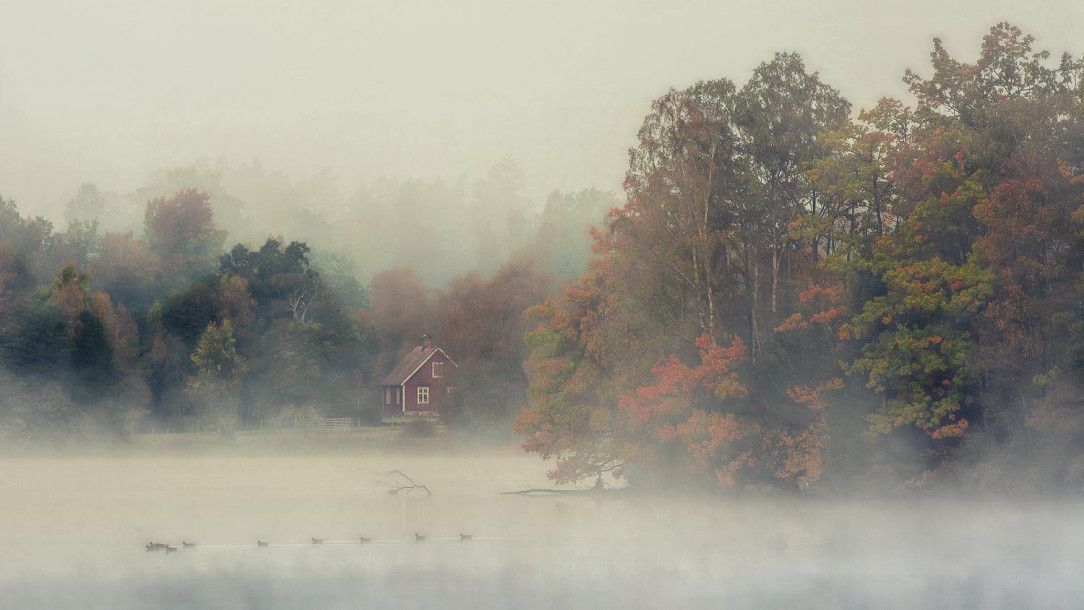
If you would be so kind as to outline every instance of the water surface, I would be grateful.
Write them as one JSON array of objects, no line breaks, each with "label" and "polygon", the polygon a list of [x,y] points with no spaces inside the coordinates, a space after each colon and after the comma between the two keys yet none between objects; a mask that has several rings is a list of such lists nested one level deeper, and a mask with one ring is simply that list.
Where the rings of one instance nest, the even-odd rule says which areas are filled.
[{"label": "water surface", "polygon": [[[102,607],[440,607],[444,608],[665,607],[1066,607],[1084,598],[1084,530],[1080,503],[896,500],[863,501],[575,496],[523,497],[499,492],[548,486],[543,463],[514,451],[483,450],[422,454],[401,450],[388,453],[296,454],[110,455],[0,458],[0,608]],[[388,495],[377,474],[397,468],[430,487],[432,497],[414,491],[405,497]],[[143,545],[152,539],[179,545],[184,538],[200,545],[170,554],[145,552]],[[428,536],[425,542],[413,542],[415,532]],[[459,533],[471,533],[471,542],[460,542]],[[271,544],[257,550],[256,540]]]}]

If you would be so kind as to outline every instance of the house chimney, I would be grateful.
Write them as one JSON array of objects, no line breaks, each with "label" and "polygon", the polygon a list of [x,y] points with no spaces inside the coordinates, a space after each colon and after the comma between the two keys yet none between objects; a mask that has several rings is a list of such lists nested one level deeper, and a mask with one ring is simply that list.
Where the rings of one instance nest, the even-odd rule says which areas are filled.
[{"label": "house chimney", "polygon": [[422,336],[422,347],[426,349],[430,349],[433,345],[432,338],[430,334],[427,333]]}]

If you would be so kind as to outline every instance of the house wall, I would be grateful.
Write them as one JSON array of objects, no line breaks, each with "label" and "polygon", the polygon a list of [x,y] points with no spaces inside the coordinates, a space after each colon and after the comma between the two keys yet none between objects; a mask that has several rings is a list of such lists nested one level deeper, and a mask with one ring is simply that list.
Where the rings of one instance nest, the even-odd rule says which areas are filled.
[{"label": "house wall", "polygon": [[392,416],[402,414],[402,408],[401,397],[397,399],[396,393],[403,391],[401,386],[382,386],[381,393],[381,399],[383,403],[383,409],[385,416]]},{"label": "house wall", "polygon": [[[406,412],[422,412],[433,411],[441,413],[445,413],[450,405],[450,396],[447,391],[449,376],[455,366],[449,362],[443,353],[438,351],[405,383],[405,398]],[[417,389],[421,386],[429,386],[430,404],[417,404]],[[443,378],[436,378],[432,377],[433,362],[443,363]]]}]

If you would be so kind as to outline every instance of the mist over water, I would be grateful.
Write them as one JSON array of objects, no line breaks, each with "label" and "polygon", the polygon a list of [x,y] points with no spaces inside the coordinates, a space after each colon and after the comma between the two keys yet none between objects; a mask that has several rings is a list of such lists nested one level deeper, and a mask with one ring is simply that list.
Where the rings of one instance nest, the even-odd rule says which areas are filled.
[{"label": "mist over water", "polygon": [[[1080,502],[1020,502],[922,498],[863,500],[689,497],[626,494],[526,496],[499,493],[546,486],[543,463],[507,450],[480,449],[439,455],[403,450],[381,453],[359,451],[292,454],[198,452],[187,455],[99,454],[87,457],[62,456],[6,457],[0,468],[0,606],[16,608],[99,607],[721,607],[1054,607],[1084,595]],[[432,488],[431,498],[390,496],[377,474],[397,467]],[[149,540],[178,545],[183,538],[199,546],[168,554],[143,550]],[[473,534],[471,542],[460,542],[459,533]],[[270,547],[256,549],[256,540],[269,541]],[[414,543],[415,531],[429,538]]]},{"label": "mist over water", "polygon": [[0,1],[0,608],[1037,608],[1084,606],[1084,157],[1084,4],[1078,0],[945,2],[554,0],[547,3],[192,0],[186,3]]}]

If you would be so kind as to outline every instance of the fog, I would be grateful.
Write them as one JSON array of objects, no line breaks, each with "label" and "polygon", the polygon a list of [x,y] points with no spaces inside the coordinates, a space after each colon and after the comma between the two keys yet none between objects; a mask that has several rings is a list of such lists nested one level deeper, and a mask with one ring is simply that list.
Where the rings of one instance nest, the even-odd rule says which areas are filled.
[{"label": "fog", "polygon": [[0,1],[0,608],[122,607],[773,608],[1064,607],[1084,596],[1084,307],[1084,55],[1079,57],[1084,5],[1076,0],[816,1],[272,2],[195,0],[187,2]]},{"label": "fog", "polygon": [[[202,450],[149,455],[137,451],[71,456],[9,456],[0,463],[0,604],[6,607],[456,607],[894,607],[1052,607],[1078,597],[1082,592],[1080,504],[941,501],[930,499],[845,501],[744,497],[729,500],[628,494],[531,496],[500,494],[545,485],[544,465],[518,453],[496,450],[430,452],[408,447],[379,451],[310,450]],[[430,487],[433,495],[393,496],[380,483],[379,473],[397,468]],[[183,538],[199,545],[167,554],[142,549],[151,540],[178,545]],[[966,524],[951,525],[962,511],[970,515]],[[472,533],[470,542],[460,542],[459,533]],[[414,543],[416,531],[429,539]]]},{"label": "fog", "polygon": [[867,105],[882,95],[903,95],[902,69],[925,64],[930,37],[942,35],[953,52],[970,51],[993,22],[1009,19],[1035,34],[1055,53],[1068,49],[1078,40],[1084,9],[1073,0],[1053,0],[1036,4],[1005,0],[890,2],[829,1],[821,2],[690,1],[672,2],[317,2],[74,2],[50,1],[0,3],[0,188],[30,212],[60,219],[64,204],[85,181],[97,184],[103,191],[124,193],[137,189],[152,172],[223,158],[237,165],[257,160],[300,181],[330,170],[344,194],[376,179],[479,177],[506,156],[524,167],[526,193],[539,203],[550,190],[619,189],[637,126],[651,101],[671,86],[722,76],[740,81],[775,50],[795,50],[858,106]]}]

